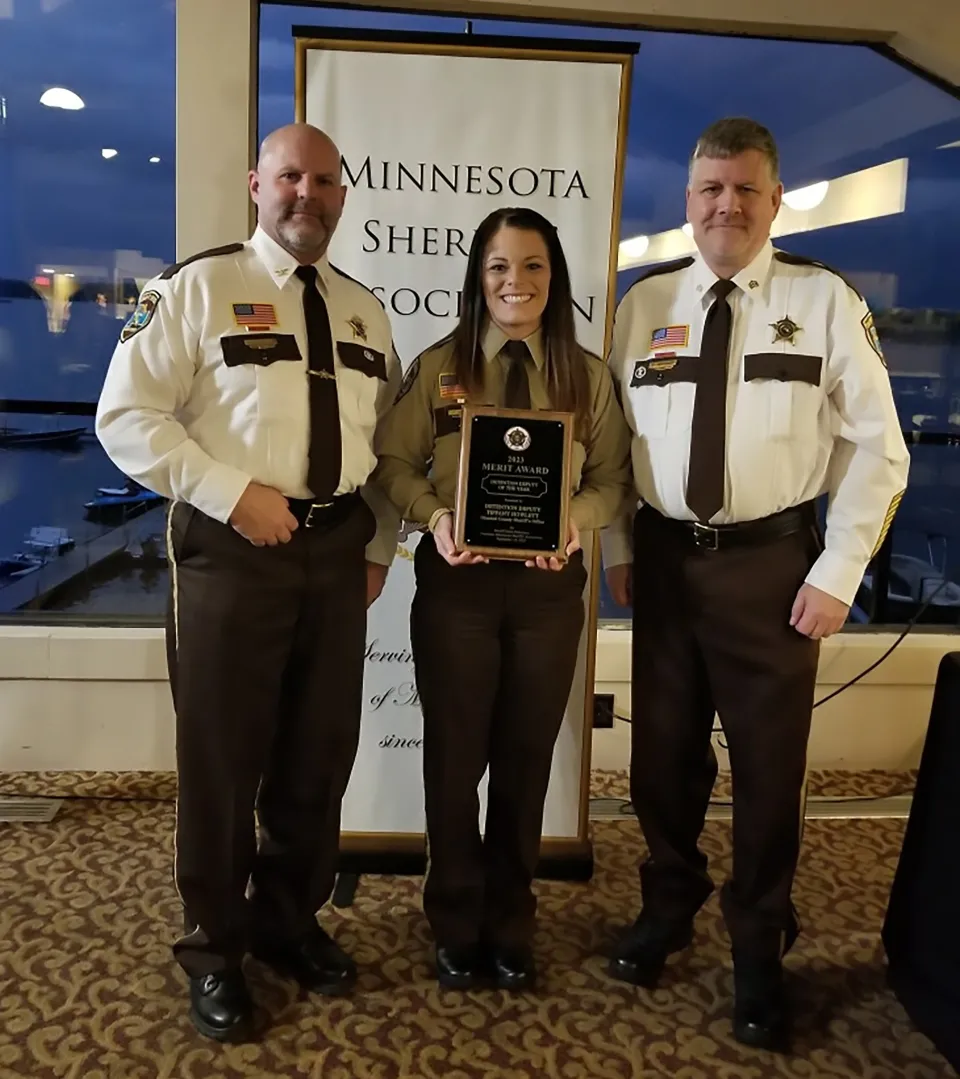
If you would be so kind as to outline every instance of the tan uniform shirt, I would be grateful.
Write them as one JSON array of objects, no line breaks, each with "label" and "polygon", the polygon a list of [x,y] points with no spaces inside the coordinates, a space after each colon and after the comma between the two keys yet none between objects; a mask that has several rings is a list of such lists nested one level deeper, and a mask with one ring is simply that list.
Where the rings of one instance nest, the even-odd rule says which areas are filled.
[{"label": "tan uniform shirt", "polygon": [[[769,241],[752,262],[732,279],[736,287],[729,296],[733,317],[728,366],[725,499],[712,524],[757,520],[827,493],[826,548],[810,572],[807,582],[850,604],[871,556],[878,547],[906,485],[909,460],[877,334],[865,300],[837,274],[822,266],[776,252]],[[700,257],[661,267],[637,281],[621,300],[616,317],[610,361],[633,437],[632,455],[637,497],[670,518],[694,519],[685,499],[700,343],[716,277]],[[620,518],[601,540],[606,567],[631,559],[630,520]]]},{"label": "tan uniform shirt", "polygon": [[[259,228],[250,241],[172,268],[148,283],[112,357],[99,402],[95,431],[109,456],[125,474],[166,497],[190,503],[210,516],[226,523],[248,483],[255,480],[293,498],[311,497],[306,481],[310,432],[306,331],[303,312],[303,284],[294,274],[298,261]],[[359,490],[377,517],[378,533],[367,549],[368,560],[389,565],[396,550],[397,516],[386,497],[367,481],[376,463],[373,444],[376,424],[395,398],[401,377],[388,318],[376,297],[366,287],[336,271],[324,257],[317,265],[318,286],[327,303],[333,339],[342,443],[342,469],[337,495]]]},{"label": "tan uniform shirt", "polygon": [[[450,341],[429,348],[408,369],[398,400],[385,418],[378,434],[378,466],[375,478],[405,519],[423,525],[431,524],[440,510],[454,508],[460,445],[460,414],[465,392],[456,383]],[[589,430],[584,442],[574,441],[571,465],[572,486],[571,517],[580,532],[604,527],[615,517],[631,487],[629,455],[630,438],[606,364],[587,353],[592,400]],[[484,395],[470,404],[502,405],[509,360],[502,350],[508,338],[491,322],[483,335],[482,348],[486,361]],[[532,409],[551,410],[544,375],[544,357],[539,330],[526,340],[533,359],[526,362]]]}]

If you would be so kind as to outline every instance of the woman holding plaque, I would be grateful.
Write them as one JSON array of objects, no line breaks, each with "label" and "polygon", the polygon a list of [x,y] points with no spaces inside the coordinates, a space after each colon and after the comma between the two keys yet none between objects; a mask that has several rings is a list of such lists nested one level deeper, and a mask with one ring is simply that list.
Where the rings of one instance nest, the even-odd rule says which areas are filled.
[{"label": "woman holding plaque", "polygon": [[[534,210],[506,208],[491,213],[476,230],[468,258],[458,326],[411,364],[395,404],[380,427],[378,481],[405,519],[428,528],[433,537],[419,542],[415,557],[416,591],[411,614],[411,641],[424,722],[423,758],[429,865],[423,907],[436,937],[438,978],[442,985],[466,989],[489,976],[503,989],[532,988],[536,975],[531,947],[536,901],[530,886],[538,859],[543,812],[554,750],[571,688],[584,618],[583,592],[586,576],[578,536],[609,524],[631,490],[629,435],[606,364],[577,344],[569,271],[555,227]],[[568,535],[557,557],[499,558],[456,548],[454,524],[463,404],[561,412],[572,415]],[[490,768],[485,835],[480,836],[478,786]]]}]

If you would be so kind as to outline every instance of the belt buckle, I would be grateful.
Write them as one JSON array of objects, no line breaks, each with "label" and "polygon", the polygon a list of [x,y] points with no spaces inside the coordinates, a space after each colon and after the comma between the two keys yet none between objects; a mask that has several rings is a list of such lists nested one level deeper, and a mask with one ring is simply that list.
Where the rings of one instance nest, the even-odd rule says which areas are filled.
[{"label": "belt buckle", "polygon": [[708,525],[704,525],[698,522],[693,522],[693,535],[695,544],[699,549],[714,551],[718,550],[719,542],[719,532],[717,528]]},{"label": "belt buckle", "polygon": [[330,502],[326,502],[324,503],[312,503],[310,506],[304,522],[304,528],[311,528],[314,511],[317,510],[328,508],[334,503]]}]

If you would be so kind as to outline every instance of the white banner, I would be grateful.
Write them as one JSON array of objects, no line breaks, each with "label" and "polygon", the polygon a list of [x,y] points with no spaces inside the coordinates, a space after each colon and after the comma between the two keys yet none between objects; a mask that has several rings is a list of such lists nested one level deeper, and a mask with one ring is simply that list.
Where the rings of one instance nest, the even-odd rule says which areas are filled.
[{"label": "white banner", "polygon": [[[298,49],[298,116],[330,133],[340,147],[348,189],[345,211],[329,253],[333,263],[374,290],[389,314],[404,367],[455,325],[467,254],[475,227],[491,210],[509,205],[534,207],[556,225],[570,266],[579,338],[589,350],[604,352],[612,277],[619,152],[622,140],[621,97],[631,60],[623,55],[538,53],[451,46],[301,40]],[[419,532],[401,542],[385,591],[370,612],[362,732],[357,761],[344,803],[343,832],[381,834],[388,848],[390,836],[424,833],[421,761],[422,721],[415,689],[409,634],[409,610],[414,588],[412,557]],[[554,758],[543,836],[571,840],[585,835],[583,781],[590,746],[584,718],[593,694],[586,677],[592,670],[595,626],[588,610],[574,684]]]}]

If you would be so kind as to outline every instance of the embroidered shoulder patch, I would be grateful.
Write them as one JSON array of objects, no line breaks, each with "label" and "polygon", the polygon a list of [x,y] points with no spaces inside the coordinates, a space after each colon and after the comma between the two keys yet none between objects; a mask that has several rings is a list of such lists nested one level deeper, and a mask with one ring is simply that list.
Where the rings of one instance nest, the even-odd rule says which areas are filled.
[{"label": "embroidered shoulder patch", "polygon": [[398,403],[409,391],[416,380],[420,367],[420,358],[418,357],[410,364],[405,373],[396,397],[394,404]]},{"label": "embroidered shoulder patch", "polygon": [[884,366],[886,366],[886,362],[883,353],[878,332],[876,328],[872,312],[868,312],[861,321],[863,327],[869,344],[877,354]]},{"label": "embroidered shoulder patch", "polygon": [[137,305],[127,322],[122,329],[120,335],[120,342],[126,342],[147,326],[152,319],[161,298],[160,293],[154,290],[147,290],[140,295]]}]

